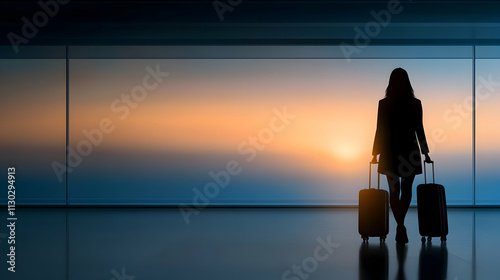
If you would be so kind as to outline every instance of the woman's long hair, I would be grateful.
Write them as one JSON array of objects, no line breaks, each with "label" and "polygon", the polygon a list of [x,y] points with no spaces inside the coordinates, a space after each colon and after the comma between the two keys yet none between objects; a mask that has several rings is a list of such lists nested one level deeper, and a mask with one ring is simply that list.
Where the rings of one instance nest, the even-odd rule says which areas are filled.
[{"label": "woman's long hair", "polygon": [[389,83],[386,89],[386,97],[390,99],[399,99],[401,98],[406,99],[414,97],[414,92],[407,72],[402,68],[397,68],[392,71],[390,76]]}]

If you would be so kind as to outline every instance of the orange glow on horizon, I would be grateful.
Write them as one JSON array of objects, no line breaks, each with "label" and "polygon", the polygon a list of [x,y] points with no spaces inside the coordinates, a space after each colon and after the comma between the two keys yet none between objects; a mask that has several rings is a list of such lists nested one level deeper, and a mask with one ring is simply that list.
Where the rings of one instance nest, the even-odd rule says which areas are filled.
[{"label": "orange glow on horizon", "polygon": [[[380,77],[352,65],[345,71],[338,71],[334,61],[301,60],[251,61],[244,60],[226,61],[207,61],[189,60],[181,72],[175,73],[130,111],[130,115],[124,120],[110,110],[110,103],[135,85],[140,79],[132,75],[130,79],[112,76],[97,80],[94,85],[83,83],[73,86],[70,113],[71,126],[70,140],[72,145],[83,139],[82,130],[95,128],[102,117],[110,117],[117,129],[105,137],[101,149],[138,150],[156,152],[172,152],[190,154],[230,155],[241,158],[246,157],[238,154],[238,146],[269,126],[273,108],[285,108],[296,116],[282,131],[274,133],[273,138],[259,153],[277,159],[271,163],[258,163],[275,168],[278,163],[288,166],[299,164],[304,169],[328,173],[332,170],[349,173],[364,170],[370,158],[376,126],[378,100],[383,98],[388,76],[381,72]],[[428,141],[434,142],[431,152],[450,154],[467,151],[471,145],[471,119],[463,118],[460,128],[454,129],[443,118],[443,113],[462,101],[470,92],[470,87],[456,84],[456,80],[434,82],[435,77],[422,72],[420,76],[415,75],[414,83],[417,97],[422,100],[424,108],[424,127]],[[436,141],[435,132],[438,128],[444,130],[446,137],[444,142]],[[165,69],[174,64],[181,61],[166,61]],[[363,62],[370,65],[376,61]],[[99,96],[97,100],[89,95]],[[92,63],[86,62],[90,68]]]}]

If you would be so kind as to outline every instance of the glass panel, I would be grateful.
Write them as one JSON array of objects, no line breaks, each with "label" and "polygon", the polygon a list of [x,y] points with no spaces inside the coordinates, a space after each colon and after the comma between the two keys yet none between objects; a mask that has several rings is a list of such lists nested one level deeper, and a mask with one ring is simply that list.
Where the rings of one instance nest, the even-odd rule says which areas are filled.
[{"label": "glass panel", "polygon": [[0,46],[0,58],[5,59],[28,59],[26,58],[35,59],[65,59],[66,55],[66,46],[18,46],[15,48],[12,46]]},{"label": "glass panel", "polygon": [[500,120],[500,59],[478,59],[476,63],[476,165],[476,203],[480,205],[496,205],[500,204],[500,190],[498,187],[498,174],[500,174],[500,127],[498,124]]},{"label": "glass panel", "polygon": [[455,58],[453,59],[463,58],[472,59],[472,46],[367,46],[362,48],[331,46],[101,46],[97,47],[93,46],[73,46],[69,48],[69,58],[96,58],[107,59],[111,58],[132,59],[143,58],[141,59],[154,58],[245,58],[290,58],[294,59],[303,58],[336,58],[343,59],[347,57],[354,59],[391,58],[406,59]]},{"label": "glass panel", "polygon": [[500,46],[476,46],[475,49],[475,55],[476,59],[492,59],[492,58],[496,59],[500,58]]},{"label": "glass panel", "polygon": [[[227,204],[326,204],[357,205],[358,190],[367,187],[368,167],[375,130],[378,100],[383,98],[389,75],[395,67],[408,69],[417,97],[421,99],[424,107],[424,124],[433,158],[436,162],[436,181],[447,186],[448,204],[472,204],[472,124],[470,115],[461,117],[459,125],[455,125],[454,104],[461,104],[471,96],[471,59],[359,59],[348,61],[339,59],[72,59],[71,63],[70,134],[73,171],[70,175],[70,203],[163,204],[194,203]],[[418,176],[414,185],[423,183],[423,176]],[[387,187],[382,177],[383,188]]]},{"label": "glass panel", "polygon": [[[416,96],[422,100],[424,115],[424,127],[429,145],[431,158],[435,161],[435,182],[445,186],[448,205],[471,205],[473,201],[473,174],[472,151],[472,110],[467,105],[472,98],[472,60],[419,60],[400,64],[408,70]],[[414,186],[424,183],[423,174],[415,178]],[[427,164],[427,182],[432,180],[432,168]],[[413,204],[416,205],[416,187],[414,187]]]},{"label": "glass panel", "polygon": [[[58,176],[52,166],[54,162],[58,162],[60,168],[64,168],[65,160],[66,130],[66,112],[65,59],[0,59],[0,92],[2,92],[2,101],[0,105],[0,128],[2,135],[0,142],[0,166],[3,174],[7,177],[7,168],[11,166],[15,167],[16,204],[65,204],[66,196],[66,183],[64,175]],[[6,195],[1,195],[0,200],[2,204],[6,203]],[[7,195],[7,185],[3,184],[3,189]]]}]

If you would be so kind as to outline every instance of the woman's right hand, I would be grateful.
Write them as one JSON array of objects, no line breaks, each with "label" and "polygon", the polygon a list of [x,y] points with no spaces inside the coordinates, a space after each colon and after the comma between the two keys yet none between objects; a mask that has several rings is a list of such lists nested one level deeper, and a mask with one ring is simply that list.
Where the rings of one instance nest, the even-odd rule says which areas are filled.
[{"label": "woman's right hand", "polygon": [[428,153],[426,155],[425,153],[425,158],[424,162],[427,163],[433,163],[433,162],[430,157]]}]

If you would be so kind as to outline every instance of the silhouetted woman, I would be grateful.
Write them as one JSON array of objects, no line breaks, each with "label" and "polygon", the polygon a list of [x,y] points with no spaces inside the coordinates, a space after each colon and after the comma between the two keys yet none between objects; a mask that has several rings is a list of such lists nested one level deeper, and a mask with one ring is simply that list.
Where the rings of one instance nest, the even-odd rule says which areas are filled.
[{"label": "silhouetted woman", "polygon": [[401,68],[397,68],[392,71],[386,91],[386,97],[379,101],[377,125],[372,155],[372,162],[376,162],[379,154],[378,173],[386,175],[390,191],[390,205],[397,224],[396,242],[401,243],[407,243],[408,239],[404,222],[412,197],[412,186],[415,176],[422,173],[421,153],[425,155],[425,162],[431,161],[422,122],[423,115],[421,101],[415,97],[407,72]]}]

